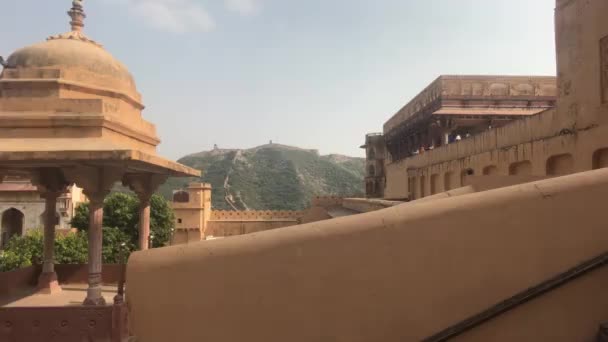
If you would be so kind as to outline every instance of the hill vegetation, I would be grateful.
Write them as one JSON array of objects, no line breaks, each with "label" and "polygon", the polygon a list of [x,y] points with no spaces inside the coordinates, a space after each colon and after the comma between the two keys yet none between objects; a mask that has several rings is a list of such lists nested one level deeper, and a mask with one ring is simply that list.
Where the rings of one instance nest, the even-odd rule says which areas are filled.
[{"label": "hill vegetation", "polygon": [[320,156],[316,150],[308,150],[277,144],[270,144],[246,150],[230,149],[217,149],[185,156],[178,161],[193,168],[203,170],[203,176],[199,179],[172,178],[160,189],[161,193],[169,199],[174,189],[185,188],[189,182],[205,182],[213,185],[212,202],[214,209],[233,210],[301,210],[308,206],[312,197],[317,195],[362,196],[365,159],[338,155]]}]

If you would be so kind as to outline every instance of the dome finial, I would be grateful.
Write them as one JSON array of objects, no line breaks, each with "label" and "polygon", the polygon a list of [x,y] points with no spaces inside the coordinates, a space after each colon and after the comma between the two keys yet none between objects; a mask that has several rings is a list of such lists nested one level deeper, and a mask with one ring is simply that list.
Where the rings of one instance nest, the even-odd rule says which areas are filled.
[{"label": "dome finial", "polygon": [[92,40],[85,36],[82,30],[84,26],[84,20],[86,16],[83,9],[83,0],[72,0],[72,8],[67,12],[71,19],[70,23],[71,27],[71,31],[66,33],[51,36],[47,38],[47,40],[70,39],[80,40],[81,41],[91,43],[97,46],[101,47],[101,45]]},{"label": "dome finial", "polygon": [[76,32],[80,32],[84,26],[84,19],[87,17],[83,9],[82,0],[72,0],[72,8],[67,12],[71,19],[70,23],[72,31]]}]

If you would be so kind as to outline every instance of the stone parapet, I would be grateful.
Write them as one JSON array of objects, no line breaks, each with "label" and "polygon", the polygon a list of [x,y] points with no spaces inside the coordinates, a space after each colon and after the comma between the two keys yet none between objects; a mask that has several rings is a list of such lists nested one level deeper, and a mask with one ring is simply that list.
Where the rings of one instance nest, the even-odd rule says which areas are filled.
[{"label": "stone parapet", "polygon": [[418,155],[415,155],[411,157],[392,164],[399,165],[405,165],[416,168],[431,165],[442,162],[455,160],[498,149],[507,149],[522,143],[540,140],[566,133],[565,128],[558,125],[559,121],[556,118],[556,110],[550,110],[538,115],[533,116],[512,122],[504,126],[487,131],[455,143],[442,146]]},{"label": "stone parapet", "polygon": [[211,212],[210,221],[267,221],[271,220],[288,221],[296,221],[304,215],[304,211],[253,211],[255,210],[247,211],[215,211],[215,210]]},{"label": "stone parapet", "polygon": [[334,196],[316,196],[312,198],[311,203],[311,207],[329,207],[338,206],[342,205],[343,199],[342,197]]},{"label": "stone parapet", "polygon": [[392,201],[376,199],[354,198],[345,198],[342,205],[344,208],[352,210],[361,213],[369,212],[383,209],[405,203],[400,201]]}]

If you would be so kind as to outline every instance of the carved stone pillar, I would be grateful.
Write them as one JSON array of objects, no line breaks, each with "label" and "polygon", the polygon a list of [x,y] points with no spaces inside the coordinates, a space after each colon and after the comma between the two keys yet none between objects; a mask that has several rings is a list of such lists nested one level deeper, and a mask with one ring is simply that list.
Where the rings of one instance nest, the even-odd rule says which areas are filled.
[{"label": "carved stone pillar", "polygon": [[67,177],[77,185],[84,189],[84,194],[89,198],[89,214],[88,249],[88,266],[89,270],[87,296],[84,301],[84,305],[105,305],[105,300],[102,295],[102,243],[103,211],[103,201],[115,183],[121,179],[125,171],[124,169],[116,167],[96,166],[98,167],[81,166],[74,168],[67,168],[63,170]]},{"label": "carved stone pillar", "polygon": [[41,275],[39,276],[37,288],[40,293],[51,294],[61,292],[61,287],[59,286],[57,274],[54,269],[54,256],[55,226],[57,225],[56,212],[57,200],[60,195],[65,192],[68,184],[63,175],[60,169],[47,168],[40,169],[32,173],[31,178],[32,184],[37,186],[41,196],[45,201],[45,210],[43,220],[44,231],[43,250],[43,266]]},{"label": "carved stone pillar", "polygon": [[140,201],[139,216],[139,246],[140,250],[145,250],[149,248],[150,226],[150,203],[151,197],[159,186],[166,181],[167,177],[166,175],[145,174],[128,174],[123,177],[123,185],[127,186],[136,193]]},{"label": "carved stone pillar", "polygon": [[53,191],[48,191],[41,194],[41,197],[45,199],[44,228],[43,253],[43,263],[42,272],[38,280],[38,289],[40,293],[52,294],[61,292],[61,288],[59,285],[57,275],[54,269],[54,247],[55,237],[56,215],[55,217],[57,199],[61,193]]},{"label": "carved stone pillar", "polygon": [[89,198],[89,212],[88,251],[88,265],[89,267],[87,297],[84,301],[84,305],[106,305],[105,300],[102,295],[102,236],[103,214],[103,202],[105,197],[105,193],[98,193],[94,194],[88,194]]},{"label": "carved stone pillar", "polygon": [[153,246],[149,246],[150,228],[150,204],[151,194],[149,195],[145,194],[141,195],[138,194],[140,202],[139,213],[139,246],[140,250],[146,250]]}]

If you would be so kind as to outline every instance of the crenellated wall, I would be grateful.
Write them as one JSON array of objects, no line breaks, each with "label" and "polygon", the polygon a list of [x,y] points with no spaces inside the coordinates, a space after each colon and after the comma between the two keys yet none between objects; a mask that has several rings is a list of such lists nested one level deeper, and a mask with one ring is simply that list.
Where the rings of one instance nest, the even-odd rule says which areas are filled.
[{"label": "crenellated wall", "polygon": [[262,231],[286,227],[299,224],[304,212],[302,211],[255,211],[212,211],[210,219],[208,223],[209,235],[215,237],[223,237],[247,234]]},{"label": "crenellated wall", "polygon": [[175,213],[176,227],[172,240],[173,245],[195,242],[211,238],[223,237],[246,234],[299,224],[305,213],[301,211],[233,211],[211,210],[211,185],[206,183],[192,183],[186,190],[176,190],[173,197],[172,206]]},{"label": "crenellated wall", "polygon": [[246,211],[234,211],[212,210],[210,220],[215,221],[257,221],[276,220],[280,221],[291,220],[297,220],[303,215],[303,211],[258,211],[254,210]]}]

